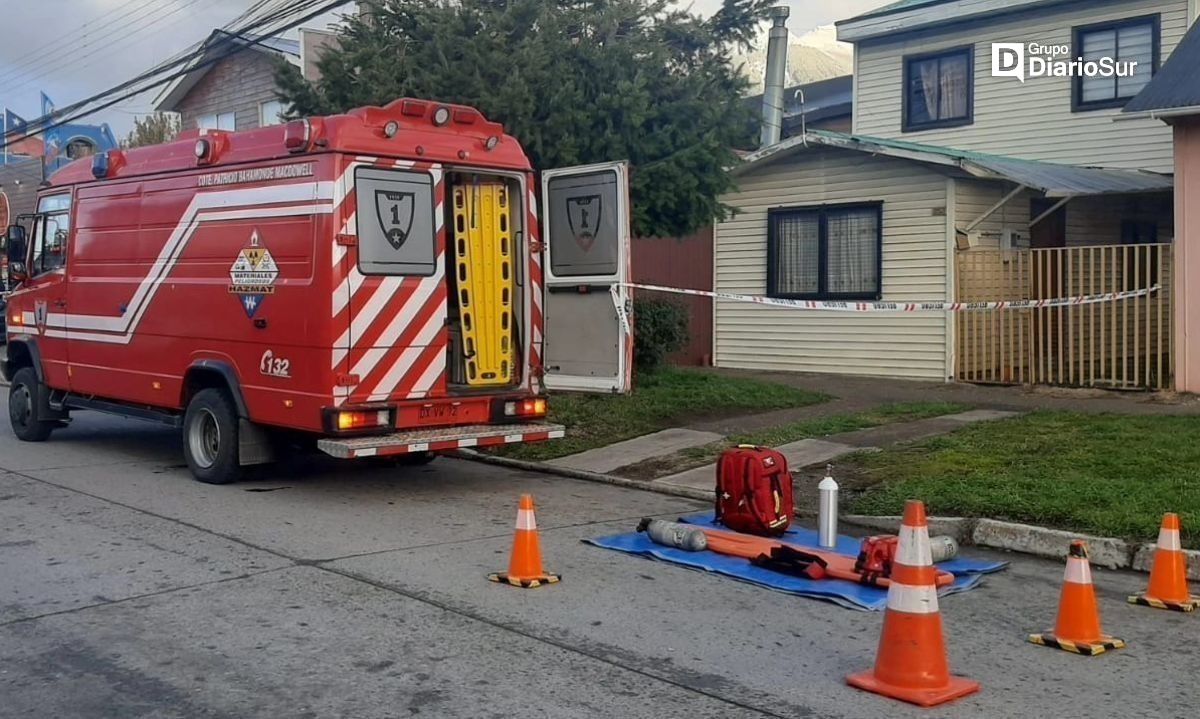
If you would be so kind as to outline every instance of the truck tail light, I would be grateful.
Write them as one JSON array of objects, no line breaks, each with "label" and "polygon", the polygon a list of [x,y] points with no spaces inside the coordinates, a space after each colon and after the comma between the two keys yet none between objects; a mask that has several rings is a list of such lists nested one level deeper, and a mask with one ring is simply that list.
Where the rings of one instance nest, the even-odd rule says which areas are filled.
[{"label": "truck tail light", "polygon": [[308,119],[301,119],[288,122],[285,127],[285,135],[284,142],[287,150],[294,153],[307,151],[311,145],[312,139],[312,126]]},{"label": "truck tail light", "polygon": [[541,397],[518,400],[505,402],[504,409],[505,416],[516,417],[536,417],[545,416],[547,409],[547,402],[545,398]]},{"label": "truck tail light", "polygon": [[381,410],[349,410],[336,412],[336,429],[342,431],[387,427],[391,426],[391,410],[385,409]]},{"label": "truck tail light", "polygon": [[194,154],[198,163],[203,164],[211,162],[213,154],[213,144],[211,140],[207,138],[201,138],[196,141],[194,148]]}]

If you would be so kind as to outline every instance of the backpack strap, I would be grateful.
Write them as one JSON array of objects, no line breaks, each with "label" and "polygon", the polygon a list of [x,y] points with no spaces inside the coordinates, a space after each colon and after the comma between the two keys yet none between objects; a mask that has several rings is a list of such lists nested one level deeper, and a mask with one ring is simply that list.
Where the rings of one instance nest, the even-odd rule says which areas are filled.
[{"label": "backpack strap", "polygon": [[771,547],[770,554],[763,554],[750,560],[753,565],[791,575],[812,579],[821,579],[827,576],[826,572],[828,564],[824,558],[783,544]]}]

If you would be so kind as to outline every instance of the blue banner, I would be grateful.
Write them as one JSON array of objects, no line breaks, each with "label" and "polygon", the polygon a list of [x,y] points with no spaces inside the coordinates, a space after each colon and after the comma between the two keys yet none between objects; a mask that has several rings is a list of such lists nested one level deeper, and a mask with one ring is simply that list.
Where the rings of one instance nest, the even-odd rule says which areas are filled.
[{"label": "blue banner", "polygon": [[15,113],[6,108],[4,112],[4,126],[6,134],[15,132],[20,133],[25,133],[27,122]]}]

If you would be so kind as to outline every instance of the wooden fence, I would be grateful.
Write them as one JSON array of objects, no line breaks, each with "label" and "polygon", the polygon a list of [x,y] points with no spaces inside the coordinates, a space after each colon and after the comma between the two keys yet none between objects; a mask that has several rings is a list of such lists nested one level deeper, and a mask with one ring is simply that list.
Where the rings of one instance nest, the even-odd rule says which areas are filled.
[{"label": "wooden fence", "polygon": [[957,298],[961,301],[991,301],[1021,299],[1043,299],[1155,288],[1149,295],[1102,303],[1048,308],[957,313],[956,318],[956,378],[967,382],[1162,389],[1171,387],[1171,290],[1172,248],[1168,243],[1022,250],[971,250],[957,255]]}]

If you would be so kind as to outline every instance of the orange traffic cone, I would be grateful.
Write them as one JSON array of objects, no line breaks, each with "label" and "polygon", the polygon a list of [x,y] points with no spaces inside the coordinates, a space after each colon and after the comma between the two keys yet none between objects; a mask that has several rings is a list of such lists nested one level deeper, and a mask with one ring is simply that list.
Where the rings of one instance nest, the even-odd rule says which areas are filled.
[{"label": "orange traffic cone", "polygon": [[1073,540],[1069,550],[1055,628],[1050,632],[1029,635],[1028,640],[1033,643],[1089,656],[1097,655],[1111,649],[1125,648],[1125,641],[1102,633],[1099,614],[1092,581],[1086,543],[1081,540]]},{"label": "orange traffic cone", "polygon": [[560,581],[560,576],[546,572],[543,568],[536,525],[532,495],[524,494],[520,498],[515,530],[514,543],[507,573],[495,573],[488,576],[489,580],[526,588],[531,588]]},{"label": "orange traffic cone", "polygon": [[921,501],[911,500],[906,503],[896,555],[891,572],[891,582],[874,669],[847,676],[846,681],[852,686],[926,707],[944,703],[978,691],[980,686],[977,682],[949,674],[935,584],[935,577],[924,505]]},{"label": "orange traffic cone", "polygon": [[1200,597],[1190,595],[1187,583],[1187,565],[1186,558],[1181,548],[1180,533],[1180,520],[1176,513],[1166,513],[1162,521],[1147,591],[1128,598],[1130,603],[1163,609],[1190,612],[1200,607]]}]

